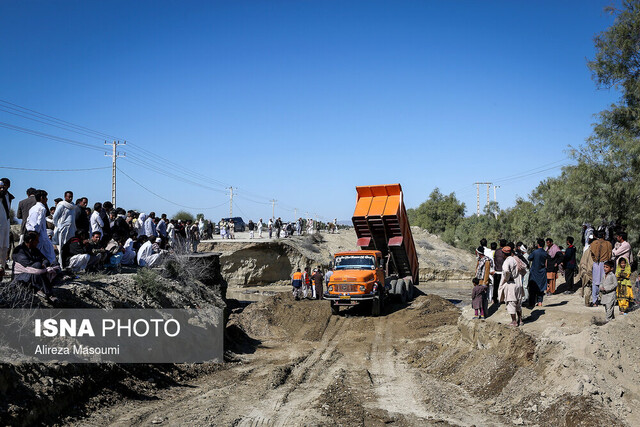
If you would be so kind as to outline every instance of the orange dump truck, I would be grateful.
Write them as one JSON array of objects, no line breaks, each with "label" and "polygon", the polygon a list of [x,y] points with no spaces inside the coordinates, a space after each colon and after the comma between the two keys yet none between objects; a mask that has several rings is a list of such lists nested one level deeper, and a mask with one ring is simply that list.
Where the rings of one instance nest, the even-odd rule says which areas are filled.
[{"label": "orange dump truck", "polygon": [[419,265],[414,243],[403,200],[401,184],[364,186],[357,187],[357,203],[352,220],[358,238],[357,243],[361,250],[336,253],[334,257],[334,270],[323,299],[331,300],[332,314],[337,314],[341,306],[350,306],[363,303],[371,304],[372,315],[377,316],[382,312],[384,304],[388,297],[393,296],[404,303],[413,296],[414,286],[419,283]]}]

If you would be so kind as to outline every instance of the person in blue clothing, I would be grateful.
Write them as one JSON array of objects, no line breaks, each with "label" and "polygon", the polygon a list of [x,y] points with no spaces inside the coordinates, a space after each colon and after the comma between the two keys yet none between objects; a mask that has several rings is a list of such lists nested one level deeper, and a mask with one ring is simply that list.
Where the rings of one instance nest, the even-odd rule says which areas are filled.
[{"label": "person in blue clothing", "polygon": [[568,236],[566,241],[567,243],[567,247],[564,253],[563,261],[565,280],[567,287],[566,293],[570,293],[574,291],[574,281],[575,273],[577,268],[576,263],[576,249],[574,245],[573,246],[574,240],[573,236]]},{"label": "person in blue clothing", "polygon": [[536,286],[529,287],[531,290],[535,290],[535,294],[531,291],[530,300],[530,305],[542,306],[543,299],[547,286],[546,263],[548,256],[547,252],[544,250],[545,242],[543,239],[537,239],[537,249],[530,254],[528,258],[531,263],[530,275],[529,280],[535,282]]}]

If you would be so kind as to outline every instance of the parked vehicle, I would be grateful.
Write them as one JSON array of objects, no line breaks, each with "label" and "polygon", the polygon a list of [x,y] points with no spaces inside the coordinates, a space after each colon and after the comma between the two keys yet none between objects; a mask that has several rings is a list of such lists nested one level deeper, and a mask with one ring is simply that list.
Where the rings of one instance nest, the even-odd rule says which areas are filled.
[{"label": "parked vehicle", "polygon": [[[245,223],[241,217],[234,217],[232,218],[223,218],[224,221],[229,221],[230,219],[233,220],[234,226],[234,231],[237,232],[244,232],[246,227]],[[219,233],[219,228],[218,231]]]}]

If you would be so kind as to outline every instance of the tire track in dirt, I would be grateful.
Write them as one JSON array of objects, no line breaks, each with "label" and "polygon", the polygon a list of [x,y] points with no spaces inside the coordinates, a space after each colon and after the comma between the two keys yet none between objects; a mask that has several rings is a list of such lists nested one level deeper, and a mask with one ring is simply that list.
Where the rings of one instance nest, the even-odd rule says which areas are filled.
[{"label": "tire track in dirt", "polygon": [[[375,327],[375,338],[371,346],[371,352],[368,368],[377,398],[376,407],[391,413],[400,414],[413,423],[431,423],[435,421],[443,421],[455,425],[476,425],[491,426],[496,424],[491,420],[486,418],[484,414],[475,410],[479,406],[479,402],[474,399],[462,388],[436,379],[427,375],[422,375],[413,368],[403,361],[402,351],[395,351],[394,342],[394,325],[387,316],[376,319]],[[433,399],[440,399],[439,409],[434,412],[425,402],[424,396]]]},{"label": "tire track in dirt", "polygon": [[336,348],[349,325],[349,320],[342,317],[332,316],[321,340],[310,355],[299,364],[294,367],[286,383],[266,395],[259,405],[237,423],[237,427],[278,426],[296,425],[312,422],[310,421],[320,422],[320,419],[310,420],[309,415],[303,408],[310,408],[319,396],[322,391],[329,383],[339,368],[339,364],[335,363],[343,356],[336,354]]}]

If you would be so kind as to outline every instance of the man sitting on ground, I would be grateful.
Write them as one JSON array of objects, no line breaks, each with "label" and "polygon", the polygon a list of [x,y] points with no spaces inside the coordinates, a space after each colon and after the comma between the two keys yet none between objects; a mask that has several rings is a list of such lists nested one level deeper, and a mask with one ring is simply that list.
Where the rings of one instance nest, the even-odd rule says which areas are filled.
[{"label": "man sitting on ground", "polygon": [[24,237],[24,243],[15,248],[13,255],[15,279],[17,282],[37,289],[37,295],[52,302],[58,301],[52,294],[52,290],[53,282],[61,269],[57,264],[52,265],[48,259],[42,253],[38,248],[39,240],[40,236],[38,232],[32,231],[27,231]]},{"label": "man sitting on ground", "polygon": [[[68,253],[65,257],[68,261],[68,267],[74,272],[79,272],[80,270],[91,271],[97,266],[100,260],[100,256],[91,254],[91,249],[89,246],[89,242],[86,231],[81,229],[76,232],[75,236],[71,239],[63,250]],[[99,232],[95,235],[99,236]]]},{"label": "man sitting on ground", "polygon": [[155,237],[152,236],[152,239],[147,239],[149,238],[145,234],[138,239],[143,243],[140,248],[137,255],[138,265],[141,267],[147,267],[151,268],[160,265],[164,256],[164,251],[160,251],[160,253],[153,253],[153,244],[155,241]]}]

